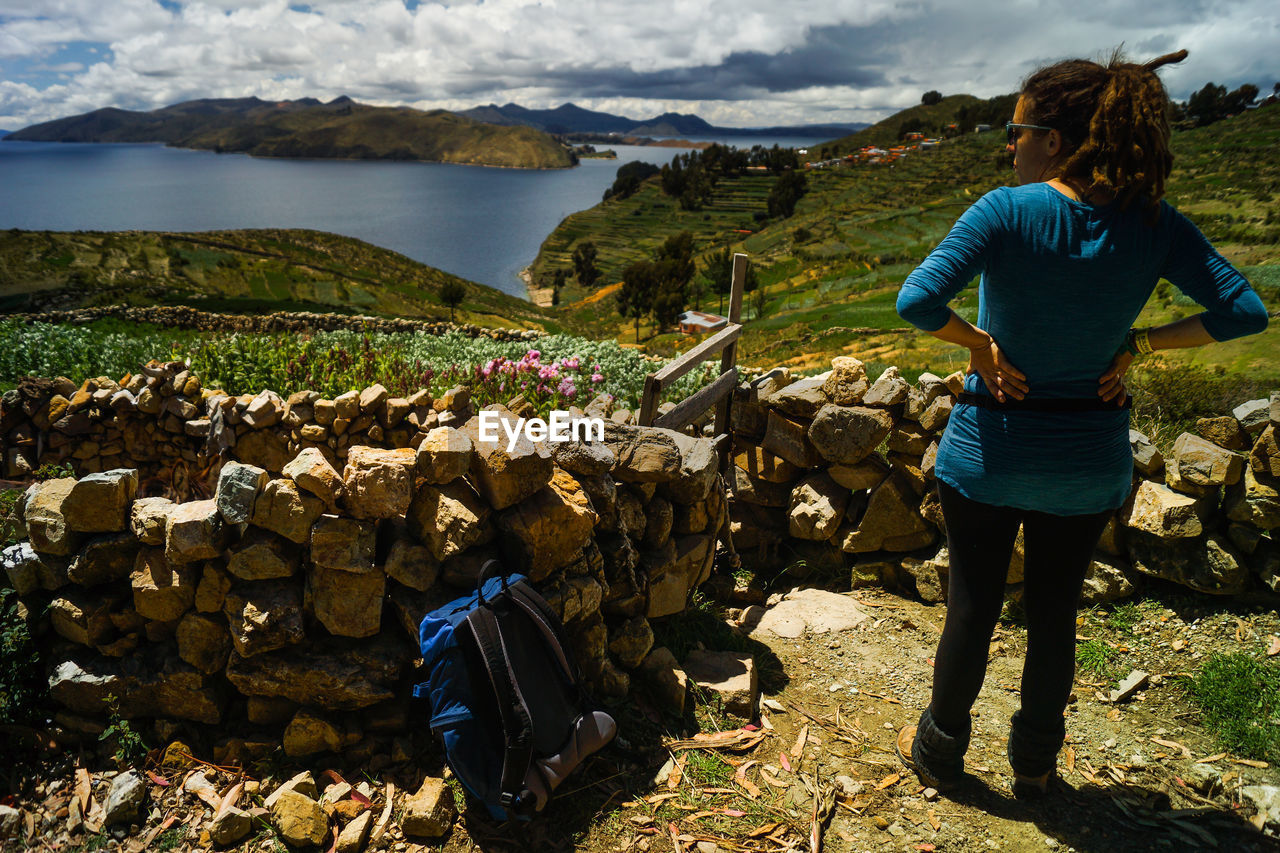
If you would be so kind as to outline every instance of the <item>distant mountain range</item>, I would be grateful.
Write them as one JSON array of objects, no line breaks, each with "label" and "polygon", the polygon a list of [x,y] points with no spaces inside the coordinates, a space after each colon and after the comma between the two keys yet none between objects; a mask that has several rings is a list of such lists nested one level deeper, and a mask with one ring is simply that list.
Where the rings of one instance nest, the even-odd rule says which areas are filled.
[{"label": "distant mountain range", "polygon": [[574,165],[573,155],[561,144],[537,128],[493,125],[442,110],[426,112],[406,107],[377,107],[360,104],[345,96],[323,103],[315,98],[270,102],[255,98],[193,100],[146,112],[107,108],[35,125],[7,135],[7,140],[79,142],[162,142],[172,146],[273,157],[415,160],[530,168],[560,168]]},{"label": "distant mountain range", "polygon": [[547,110],[536,110],[509,103],[503,106],[491,104],[459,112],[464,116],[492,124],[512,126],[521,125],[535,128],[553,134],[606,134],[611,133],[627,136],[791,136],[840,137],[870,126],[865,123],[852,123],[797,125],[744,128],[714,126],[697,116],[677,113],[665,113],[649,119],[641,120],[585,109],[569,103]]}]

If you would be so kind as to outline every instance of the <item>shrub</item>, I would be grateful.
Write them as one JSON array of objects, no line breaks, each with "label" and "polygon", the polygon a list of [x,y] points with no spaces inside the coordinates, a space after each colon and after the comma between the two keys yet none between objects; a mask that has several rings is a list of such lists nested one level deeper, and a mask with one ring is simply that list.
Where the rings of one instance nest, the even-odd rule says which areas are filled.
[{"label": "shrub", "polygon": [[1213,653],[1201,666],[1198,672],[1187,681],[1188,692],[1203,711],[1205,724],[1215,735],[1223,748],[1239,756],[1274,762],[1280,759],[1280,666],[1255,656],[1243,653]]},{"label": "shrub", "polygon": [[1268,397],[1277,380],[1274,375],[1230,373],[1220,366],[1211,370],[1195,365],[1171,365],[1156,357],[1152,361],[1131,368],[1125,379],[1134,398],[1133,427],[1143,432],[1165,452],[1169,451],[1177,437],[1184,432],[1193,431],[1198,418],[1223,416],[1242,403],[1251,399]]},{"label": "shrub", "polygon": [[41,669],[37,651],[20,611],[15,591],[11,589],[0,589],[0,724],[15,725],[28,724],[36,718],[41,694]]}]

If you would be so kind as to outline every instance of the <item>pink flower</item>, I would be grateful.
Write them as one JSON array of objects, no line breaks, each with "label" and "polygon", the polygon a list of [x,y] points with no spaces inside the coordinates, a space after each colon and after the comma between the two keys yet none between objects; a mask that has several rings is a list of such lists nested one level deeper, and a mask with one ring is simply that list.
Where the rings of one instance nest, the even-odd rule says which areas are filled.
[{"label": "pink flower", "polygon": [[597,372],[592,374],[591,380],[592,384],[602,382],[604,378],[602,374]]}]

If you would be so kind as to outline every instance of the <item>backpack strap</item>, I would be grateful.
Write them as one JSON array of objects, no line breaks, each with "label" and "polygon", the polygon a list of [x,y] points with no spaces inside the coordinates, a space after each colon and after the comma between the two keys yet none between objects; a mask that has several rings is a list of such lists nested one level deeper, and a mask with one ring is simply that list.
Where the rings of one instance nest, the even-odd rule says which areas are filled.
[{"label": "backpack strap", "polygon": [[511,813],[521,812],[524,804],[520,802],[520,795],[532,756],[532,720],[509,661],[496,617],[488,607],[477,607],[465,620],[475,640],[490,682],[493,688],[504,730],[504,752],[500,799],[501,805]]},{"label": "backpack strap", "polygon": [[544,636],[549,646],[554,650],[556,659],[560,664],[570,686],[576,686],[578,679],[577,668],[565,653],[562,635],[563,628],[561,622],[546,602],[523,583],[518,582],[507,589],[511,599],[523,610]]}]

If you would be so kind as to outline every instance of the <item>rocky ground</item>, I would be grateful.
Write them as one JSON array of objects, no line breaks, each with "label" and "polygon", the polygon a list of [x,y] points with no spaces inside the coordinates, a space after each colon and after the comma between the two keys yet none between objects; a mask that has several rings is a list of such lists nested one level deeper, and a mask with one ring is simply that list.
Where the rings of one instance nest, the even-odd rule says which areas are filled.
[{"label": "rocky ground", "polygon": [[[929,694],[929,673],[945,610],[874,590],[837,594],[812,592],[744,611],[703,604],[658,634],[682,659],[700,643],[753,657],[762,697],[758,721],[732,714],[734,685],[718,700],[711,690],[678,721],[644,698],[613,710],[621,723],[619,739],[570,780],[544,816],[514,833],[465,805],[428,735],[398,739],[391,752],[347,767],[339,755],[299,767],[271,754],[245,768],[212,765],[213,739],[152,749],[146,760],[124,767],[111,760],[112,743],[54,747],[35,732],[10,732],[22,753],[5,786],[20,793],[0,799],[0,848],[20,850],[191,850],[213,847],[246,851],[471,850],[711,851],[1280,850],[1280,770],[1222,752],[1202,723],[1180,680],[1213,651],[1280,655],[1280,620],[1273,607],[1151,590],[1133,602],[1080,612],[1079,644],[1090,644],[1089,668],[1081,667],[1068,714],[1069,742],[1058,761],[1062,784],[1048,798],[1034,803],[1013,798],[1004,752],[1025,648],[1025,627],[1003,620],[991,645],[988,677],[977,705],[965,785],[945,797],[921,786],[892,753],[896,731],[916,719]],[[1126,696],[1120,688],[1135,669],[1148,677]]]}]

